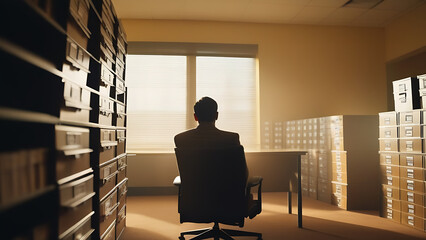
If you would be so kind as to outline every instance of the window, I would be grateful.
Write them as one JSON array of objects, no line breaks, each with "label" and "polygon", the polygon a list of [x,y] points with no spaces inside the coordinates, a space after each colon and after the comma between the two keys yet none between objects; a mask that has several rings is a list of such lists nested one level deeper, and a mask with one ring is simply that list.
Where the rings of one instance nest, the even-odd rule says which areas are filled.
[{"label": "window", "polygon": [[[192,116],[194,102],[204,96],[210,96],[218,102],[219,108],[219,118],[215,125],[220,129],[240,133],[240,140],[247,150],[259,146],[257,105],[256,70],[256,59],[244,57],[224,57],[149,55],[127,55],[126,80],[128,89],[127,148],[127,152],[171,152],[174,147],[173,136],[179,133],[197,125]],[[195,78],[189,73],[190,69],[195,69]]]}]

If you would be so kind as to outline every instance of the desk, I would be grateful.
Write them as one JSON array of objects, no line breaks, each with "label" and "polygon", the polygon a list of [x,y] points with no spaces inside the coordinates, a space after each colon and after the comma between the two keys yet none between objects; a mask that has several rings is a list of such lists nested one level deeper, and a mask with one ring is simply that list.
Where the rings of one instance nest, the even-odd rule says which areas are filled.
[{"label": "desk", "polygon": [[[303,227],[302,220],[302,198],[301,175],[301,156],[307,154],[307,151],[279,150],[261,150],[259,151],[246,151],[246,158],[253,158],[253,160],[258,157],[264,158],[277,159],[284,160],[291,159],[291,161],[297,161],[297,192],[298,219],[298,227],[301,228]],[[292,215],[292,198],[291,200],[292,194],[290,190],[288,192],[288,213]]]}]

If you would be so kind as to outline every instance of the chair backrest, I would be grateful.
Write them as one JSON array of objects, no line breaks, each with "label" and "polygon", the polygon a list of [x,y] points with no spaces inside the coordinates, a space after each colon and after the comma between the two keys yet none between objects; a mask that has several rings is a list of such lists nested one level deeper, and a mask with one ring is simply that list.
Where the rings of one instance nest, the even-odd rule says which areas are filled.
[{"label": "chair backrest", "polygon": [[204,223],[215,222],[236,225],[243,223],[247,208],[247,202],[245,190],[247,177],[244,150],[242,146],[223,149],[186,149],[176,148],[175,150],[181,181],[179,201],[179,210],[181,222],[193,222]]}]

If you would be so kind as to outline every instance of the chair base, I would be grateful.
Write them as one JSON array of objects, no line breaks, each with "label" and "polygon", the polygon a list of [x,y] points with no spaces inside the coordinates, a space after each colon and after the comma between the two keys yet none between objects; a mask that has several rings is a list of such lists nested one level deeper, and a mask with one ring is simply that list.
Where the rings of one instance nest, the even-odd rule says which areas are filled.
[{"label": "chair base", "polygon": [[218,222],[217,224],[216,222],[212,228],[208,228],[183,232],[181,234],[179,238],[179,240],[185,240],[184,234],[185,235],[198,235],[194,237],[189,240],[199,240],[203,239],[214,238],[214,240],[224,239],[227,240],[233,240],[235,239],[231,237],[233,236],[252,236],[257,237],[257,240],[262,240],[262,234],[260,233],[241,231],[237,230],[225,229],[221,229],[220,230]]}]

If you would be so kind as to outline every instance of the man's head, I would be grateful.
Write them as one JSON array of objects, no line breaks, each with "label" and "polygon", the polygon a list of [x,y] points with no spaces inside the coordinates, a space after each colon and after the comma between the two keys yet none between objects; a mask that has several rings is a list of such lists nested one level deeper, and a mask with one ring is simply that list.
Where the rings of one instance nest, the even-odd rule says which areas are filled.
[{"label": "man's head", "polygon": [[216,102],[216,101],[209,97],[204,97],[199,100],[199,102],[198,100],[194,106],[194,116],[196,121],[201,122],[213,122],[218,119],[218,114],[217,110],[218,106]]}]

